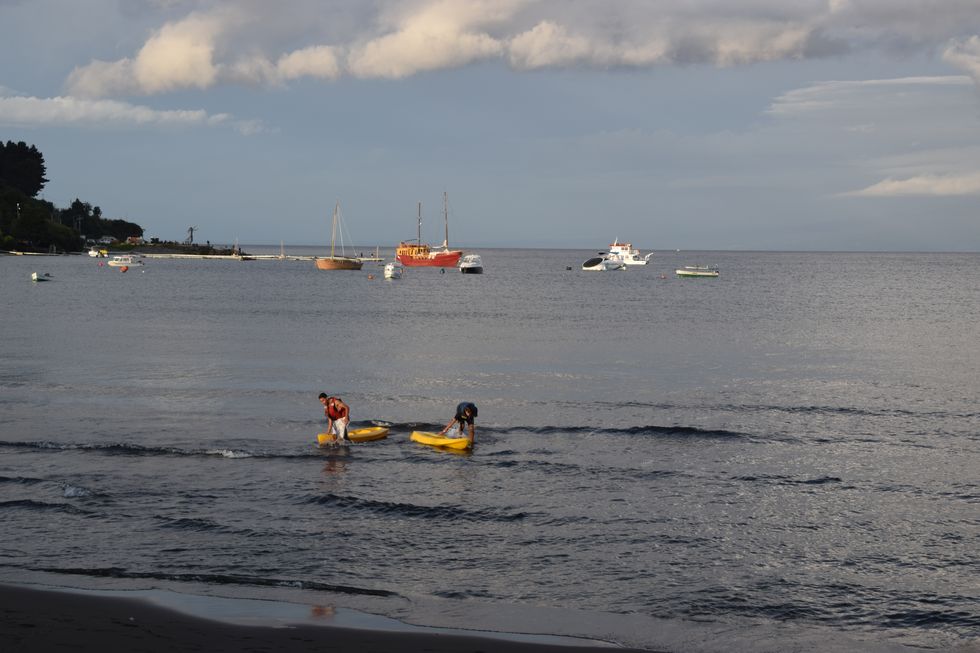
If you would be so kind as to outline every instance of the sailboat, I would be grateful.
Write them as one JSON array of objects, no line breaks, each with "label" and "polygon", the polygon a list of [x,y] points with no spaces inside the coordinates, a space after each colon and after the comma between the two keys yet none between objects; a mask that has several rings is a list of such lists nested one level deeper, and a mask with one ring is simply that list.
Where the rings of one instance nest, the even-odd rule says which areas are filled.
[{"label": "sailboat", "polygon": [[444,193],[445,240],[442,245],[442,250],[432,251],[428,244],[423,244],[421,240],[421,202],[418,203],[418,237],[416,241],[401,242],[396,249],[396,259],[406,266],[455,267],[462,254],[462,250],[450,250],[448,246],[448,195]]},{"label": "sailboat", "polygon": [[[317,269],[324,270],[360,270],[362,267],[362,262],[359,258],[348,257],[344,255],[335,256],[335,238],[338,225],[339,215],[339,201],[335,206],[333,214],[333,220],[331,238],[331,252],[329,257],[319,257],[315,258],[315,262]],[[343,243],[343,234],[341,234],[342,246],[342,254],[345,254]]]}]

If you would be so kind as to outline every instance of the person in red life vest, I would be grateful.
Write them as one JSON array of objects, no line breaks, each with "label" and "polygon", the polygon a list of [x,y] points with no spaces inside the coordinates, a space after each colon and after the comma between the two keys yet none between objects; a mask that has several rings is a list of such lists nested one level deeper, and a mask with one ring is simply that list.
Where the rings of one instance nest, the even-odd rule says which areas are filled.
[{"label": "person in red life vest", "polygon": [[474,444],[475,428],[475,420],[478,411],[476,405],[470,402],[463,402],[458,405],[454,416],[441,431],[440,435],[446,434],[452,427],[458,423],[458,430],[461,438],[464,434],[467,423],[469,427],[469,433],[468,437],[470,445]]},{"label": "person in red life vest", "polygon": [[327,429],[327,433],[334,432],[339,440],[346,441],[350,441],[348,435],[348,427],[350,419],[350,413],[349,406],[339,398],[326,395],[325,393],[320,393],[319,399],[324,408],[324,412],[328,422]]}]

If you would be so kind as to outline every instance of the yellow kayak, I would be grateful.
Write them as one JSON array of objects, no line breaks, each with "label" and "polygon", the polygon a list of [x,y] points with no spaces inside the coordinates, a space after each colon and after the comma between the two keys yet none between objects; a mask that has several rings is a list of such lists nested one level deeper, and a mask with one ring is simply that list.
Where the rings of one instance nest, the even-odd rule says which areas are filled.
[{"label": "yellow kayak", "polygon": [[[349,429],[348,436],[352,442],[365,442],[382,439],[387,437],[389,430],[387,427],[376,426],[350,430]],[[337,439],[335,433],[319,433],[317,436],[317,441],[319,445],[334,443]]]},{"label": "yellow kayak", "polygon": [[450,438],[436,433],[413,431],[410,437],[411,441],[426,445],[454,449],[463,450],[471,448],[471,443],[467,437],[457,438]]}]

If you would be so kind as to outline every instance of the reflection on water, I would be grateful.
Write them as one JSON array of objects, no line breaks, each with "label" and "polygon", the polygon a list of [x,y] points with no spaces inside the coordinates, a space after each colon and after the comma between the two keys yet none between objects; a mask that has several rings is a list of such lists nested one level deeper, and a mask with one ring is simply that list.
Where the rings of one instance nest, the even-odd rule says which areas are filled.
[{"label": "reflection on water", "polygon": [[331,618],[335,616],[336,610],[334,606],[330,605],[313,605],[311,608],[311,617],[316,618]]},{"label": "reflection on water", "polygon": [[329,475],[340,475],[347,471],[348,460],[351,455],[349,446],[334,446],[329,454],[327,454],[325,463],[323,467],[323,473]]}]

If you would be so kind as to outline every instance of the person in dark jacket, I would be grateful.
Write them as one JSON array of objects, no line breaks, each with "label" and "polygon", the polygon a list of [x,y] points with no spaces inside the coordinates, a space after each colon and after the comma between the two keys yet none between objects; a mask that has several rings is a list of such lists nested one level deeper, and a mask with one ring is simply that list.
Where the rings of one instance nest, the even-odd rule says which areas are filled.
[{"label": "person in dark jacket", "polygon": [[457,406],[455,416],[449,421],[440,433],[441,436],[447,433],[454,425],[458,424],[461,437],[465,430],[465,426],[469,425],[469,432],[468,436],[470,444],[473,445],[475,434],[475,419],[478,413],[477,406],[471,402],[462,402]]}]

